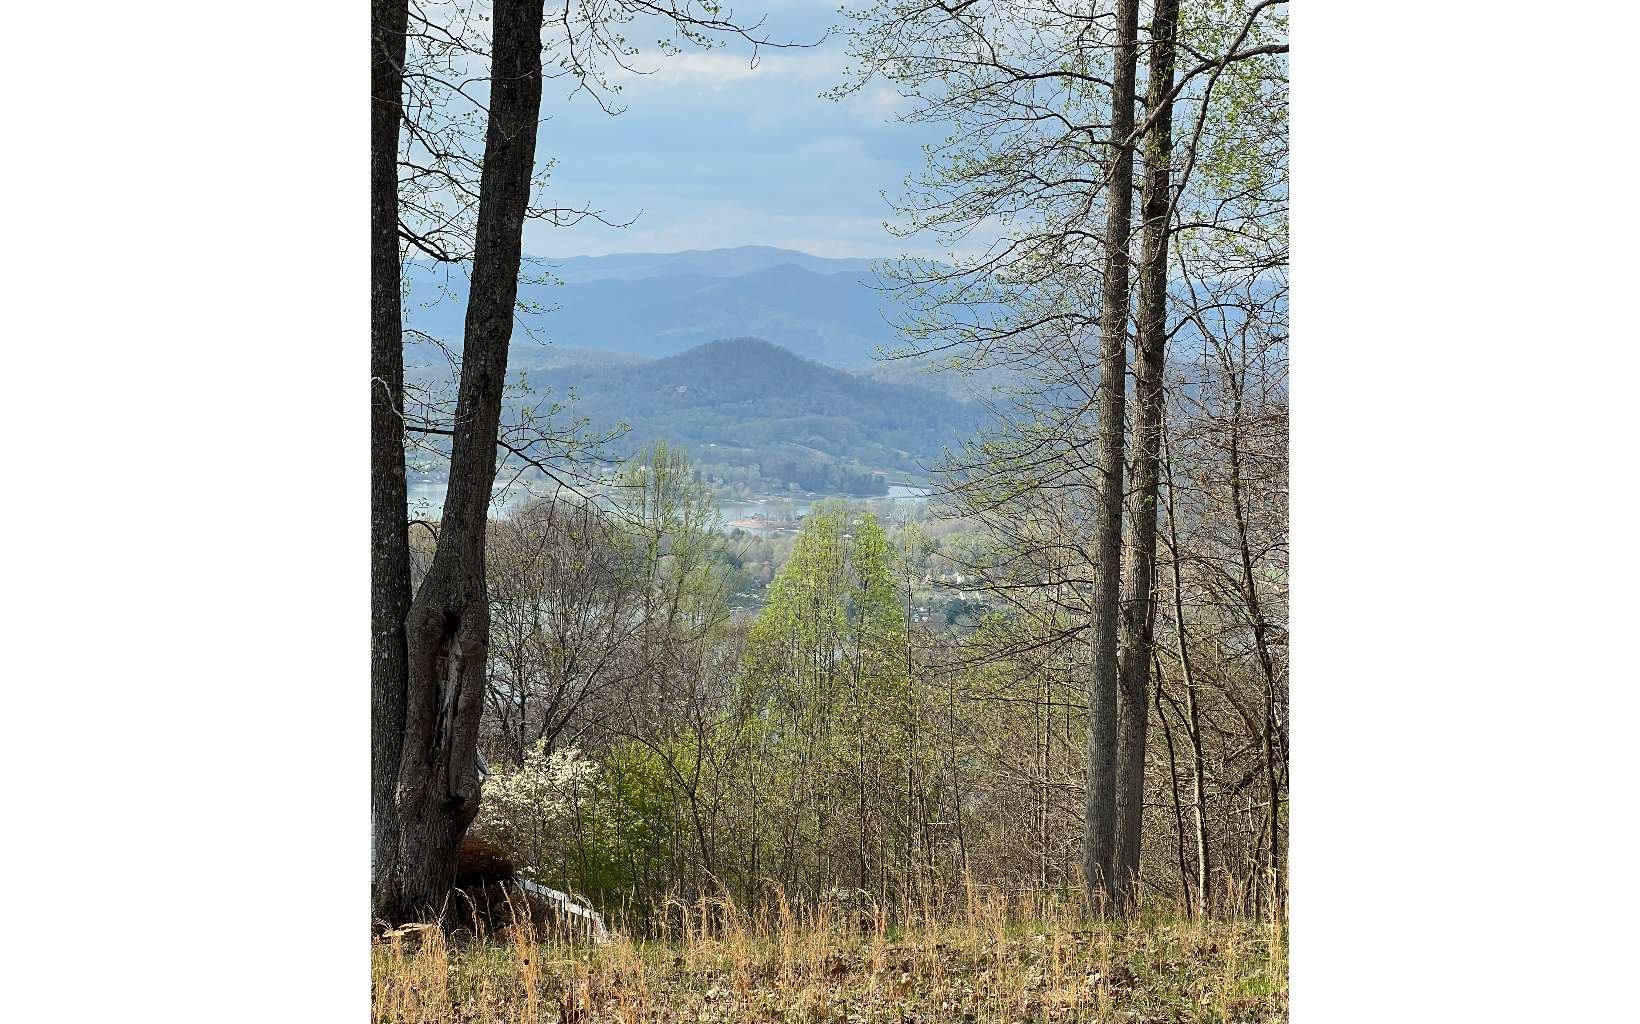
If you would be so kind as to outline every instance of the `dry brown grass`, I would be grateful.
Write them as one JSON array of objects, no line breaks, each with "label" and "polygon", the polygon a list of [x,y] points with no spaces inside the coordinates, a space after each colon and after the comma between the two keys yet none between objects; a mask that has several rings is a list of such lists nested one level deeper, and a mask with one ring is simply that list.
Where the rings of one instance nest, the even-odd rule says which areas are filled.
[{"label": "dry brown grass", "polygon": [[751,914],[723,900],[671,905],[664,936],[639,942],[618,934],[603,947],[542,940],[527,923],[456,943],[435,929],[378,940],[373,951],[373,1019],[380,1022],[557,1022],[587,1024],[687,1021],[820,1022],[909,1022],[1124,1021],[1261,1022],[1287,1019],[1287,960],[1284,928],[1256,921],[1203,921],[1151,915],[1124,923],[1088,924],[1063,902],[970,893],[954,910],[938,915],[925,908],[890,916],[796,912],[781,898]]}]

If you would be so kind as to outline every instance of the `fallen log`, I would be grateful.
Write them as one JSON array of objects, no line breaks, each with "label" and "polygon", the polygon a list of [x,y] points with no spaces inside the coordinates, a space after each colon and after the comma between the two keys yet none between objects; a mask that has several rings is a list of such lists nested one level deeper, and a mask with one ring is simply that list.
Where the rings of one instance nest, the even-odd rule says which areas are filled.
[{"label": "fallen log", "polygon": [[498,929],[509,926],[522,910],[535,926],[549,933],[601,944],[608,941],[608,931],[602,917],[594,909],[566,893],[538,883],[524,876],[515,861],[498,845],[479,837],[469,836],[464,839],[458,854],[455,886],[472,912],[491,928]]}]

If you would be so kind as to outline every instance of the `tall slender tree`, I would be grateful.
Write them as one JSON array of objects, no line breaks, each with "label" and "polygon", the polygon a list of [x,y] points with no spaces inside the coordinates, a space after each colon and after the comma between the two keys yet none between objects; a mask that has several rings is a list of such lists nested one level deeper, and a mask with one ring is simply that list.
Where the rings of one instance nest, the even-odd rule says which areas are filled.
[{"label": "tall slender tree", "polygon": [[[1213,908],[1210,881],[1211,870],[1208,833],[1204,746],[1195,674],[1191,662],[1184,604],[1181,564],[1181,548],[1177,509],[1178,487],[1174,473],[1167,415],[1165,408],[1161,434],[1162,464],[1167,490],[1166,512],[1175,644],[1174,656],[1178,664],[1184,695],[1184,709],[1181,715],[1191,747],[1192,801],[1196,866],[1197,910],[1203,916],[1210,915]],[[1159,671],[1156,684],[1160,693],[1163,682]]]},{"label": "tall slender tree", "polygon": [[409,0],[373,0],[371,40],[371,343],[370,347],[371,577],[371,801],[373,866],[387,863],[373,855],[396,844],[395,792],[402,746],[407,680],[407,653],[404,626],[411,599],[411,577],[405,511],[407,503],[402,414],[404,374],[400,288],[399,216],[397,166]]},{"label": "tall slender tree", "polygon": [[1117,3],[1108,143],[1111,163],[1106,197],[1105,264],[1101,290],[1099,379],[1095,464],[1094,527],[1095,559],[1092,588],[1089,766],[1084,833],[1084,870],[1090,900],[1101,905],[1112,899],[1115,867],[1119,597],[1125,427],[1126,347],[1130,307],[1128,253],[1131,231],[1134,108],[1137,55],[1137,0],[1121,0]]},{"label": "tall slender tree", "polygon": [[1117,904],[1125,909],[1135,898],[1142,842],[1150,672],[1153,659],[1154,597],[1157,538],[1157,505],[1168,302],[1168,257],[1173,203],[1171,183],[1174,52],[1179,0],[1155,0],[1147,66],[1146,129],[1143,136],[1144,174],[1141,186],[1142,246],[1139,266],[1134,369],[1133,470],[1129,501],[1130,532],[1127,539],[1121,611],[1119,720],[1117,742],[1117,803],[1115,885]]}]

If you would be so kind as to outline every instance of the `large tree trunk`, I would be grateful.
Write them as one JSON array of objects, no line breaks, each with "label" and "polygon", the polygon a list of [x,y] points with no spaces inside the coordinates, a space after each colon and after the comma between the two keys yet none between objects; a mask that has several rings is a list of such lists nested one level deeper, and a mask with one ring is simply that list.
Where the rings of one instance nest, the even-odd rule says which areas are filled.
[{"label": "large tree trunk", "polygon": [[1126,341],[1129,306],[1128,248],[1131,232],[1133,151],[1132,140],[1137,42],[1137,0],[1118,0],[1110,126],[1111,166],[1107,179],[1106,263],[1102,285],[1100,329],[1101,335],[1096,461],[1098,488],[1095,516],[1091,674],[1087,793],[1084,841],[1084,873],[1090,906],[1102,912],[1111,902],[1115,841],[1119,594],[1124,457]]},{"label": "large tree trunk", "polygon": [[1135,358],[1134,464],[1130,504],[1131,527],[1125,561],[1127,569],[1122,597],[1120,706],[1117,745],[1117,815],[1114,889],[1119,910],[1128,908],[1136,897],[1142,839],[1150,674],[1153,646],[1159,446],[1163,397],[1162,382],[1166,337],[1168,243],[1171,214],[1171,124],[1174,53],[1178,0],[1158,0],[1153,16],[1146,107],[1151,125],[1145,137],[1141,203],[1143,220]]},{"label": "large tree trunk", "polygon": [[542,0],[497,0],[494,9],[490,104],[448,487],[436,554],[410,608],[406,626],[409,658],[407,714],[397,793],[399,832],[387,871],[386,918],[400,922],[440,912],[451,885],[459,844],[479,805],[476,741],[484,690],[489,621],[484,552],[488,510],[494,479],[501,406],[521,258],[521,235],[529,197],[540,105]]},{"label": "large tree trunk", "polygon": [[397,157],[408,10],[407,0],[374,0],[372,7],[371,58],[371,400],[371,788],[373,913],[382,914],[384,888],[376,879],[374,871],[388,861],[377,853],[396,846],[395,792],[402,749],[407,681],[406,616],[412,599],[406,516],[407,502],[402,419],[403,369],[398,231]]}]

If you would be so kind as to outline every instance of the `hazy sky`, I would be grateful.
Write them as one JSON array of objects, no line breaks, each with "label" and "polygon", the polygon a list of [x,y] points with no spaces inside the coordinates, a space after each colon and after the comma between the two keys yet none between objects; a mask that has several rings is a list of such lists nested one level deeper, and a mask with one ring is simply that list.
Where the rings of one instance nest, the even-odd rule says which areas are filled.
[{"label": "hazy sky", "polygon": [[[631,227],[616,230],[588,221],[568,229],[532,223],[526,231],[526,249],[534,255],[554,257],[627,251],[668,251],[756,244],[783,246],[826,256],[885,256],[928,247],[894,239],[881,225],[892,214],[880,193],[897,194],[905,173],[922,165],[921,143],[938,135],[930,126],[897,124],[891,120],[902,100],[891,87],[876,84],[845,102],[820,99],[818,93],[839,83],[846,61],[840,36],[835,34],[817,49],[764,50],[756,68],[750,66],[750,47],[744,44],[666,57],[651,52],[642,62],[654,75],[620,75],[622,114],[608,117],[585,94],[568,98],[549,81],[544,100],[539,157],[558,159],[549,195],[561,206],[589,202],[617,221],[639,216]],[[746,0],[735,5],[736,17],[749,21],[764,12],[769,36],[806,42],[818,39],[837,18],[835,5],[818,0]],[[649,37],[634,28],[633,39]]]}]

